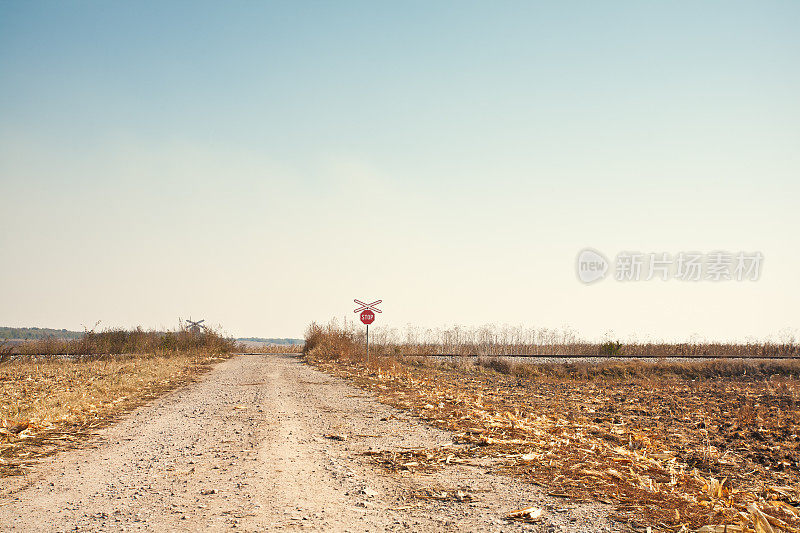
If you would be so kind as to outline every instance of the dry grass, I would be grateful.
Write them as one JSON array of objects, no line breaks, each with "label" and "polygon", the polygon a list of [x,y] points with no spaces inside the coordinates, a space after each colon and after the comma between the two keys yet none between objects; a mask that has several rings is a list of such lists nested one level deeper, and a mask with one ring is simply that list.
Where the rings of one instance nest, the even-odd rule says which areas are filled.
[{"label": "dry grass", "polygon": [[303,344],[269,344],[251,345],[245,344],[244,349],[246,352],[251,353],[276,354],[289,353],[298,354],[303,352]]},{"label": "dry grass", "polygon": [[728,531],[770,531],[797,531],[800,526],[800,382],[797,377],[800,366],[798,361],[723,361],[676,363],[615,362],[602,365],[514,365],[502,360],[439,362],[421,358],[376,357],[367,368],[361,355],[359,339],[333,327],[309,329],[307,360],[330,372],[347,377],[375,394],[384,402],[411,411],[430,424],[452,431],[464,448],[417,451],[413,457],[376,456],[387,468],[408,469],[444,468],[452,462],[490,461],[496,470],[545,486],[550,493],[614,503],[617,519],[636,528],[673,531],[729,524]]},{"label": "dry grass", "polygon": [[107,329],[101,332],[87,331],[80,339],[60,339],[52,337],[10,345],[0,350],[0,354],[43,355],[89,355],[112,354],[173,353],[201,350],[211,353],[227,353],[240,351],[242,347],[233,340],[209,329],[204,330],[198,334],[192,333],[184,328],[176,331],[146,331],[141,328],[131,330],[119,329]]},{"label": "dry grass", "polygon": [[[451,328],[427,329],[409,327],[404,330],[374,326],[370,330],[371,349],[375,354],[390,355],[471,355],[486,356],[509,355],[558,355],[577,356],[620,355],[652,357],[685,356],[790,357],[800,355],[800,344],[793,333],[786,331],[774,339],[761,342],[737,343],[724,343],[695,340],[683,343],[643,341],[621,341],[609,338],[602,342],[592,342],[581,338],[571,329],[529,328],[490,325],[474,328],[455,326]],[[357,339],[363,339],[363,328],[360,324],[346,323],[338,329]]]},{"label": "dry grass", "polygon": [[[74,357],[8,355],[0,364],[0,476],[18,474],[38,459],[79,441],[94,429],[108,424],[124,413],[167,391],[194,380],[212,364],[225,358],[233,345],[212,333],[192,336],[184,331],[170,334],[143,334],[135,330],[127,335],[100,336],[99,339],[135,339],[160,342],[158,352],[109,356],[101,355]],[[181,342],[180,348],[163,343],[171,337]],[[88,346],[98,348],[100,343]]]},{"label": "dry grass", "polygon": [[502,373],[526,378],[586,380],[678,378],[687,380],[725,378],[742,378],[750,380],[769,379],[778,376],[793,378],[800,378],[800,358],[784,359],[720,359],[700,361],[686,360],[624,360],[614,359],[592,363],[580,361],[576,362],[551,363],[525,362],[497,357],[479,357],[472,361],[465,359],[442,363],[460,366],[476,365],[492,369]]}]

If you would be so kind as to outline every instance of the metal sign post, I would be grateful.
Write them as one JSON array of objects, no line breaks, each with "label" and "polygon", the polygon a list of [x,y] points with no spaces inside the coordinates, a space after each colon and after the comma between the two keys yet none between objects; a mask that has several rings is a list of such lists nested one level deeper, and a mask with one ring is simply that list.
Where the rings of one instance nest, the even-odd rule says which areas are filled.
[{"label": "metal sign post", "polygon": [[375,313],[381,313],[382,311],[375,306],[383,301],[379,300],[368,304],[354,298],[354,302],[360,306],[354,310],[355,314],[360,312],[360,319],[366,326],[366,364],[369,365],[369,325],[375,321]]}]

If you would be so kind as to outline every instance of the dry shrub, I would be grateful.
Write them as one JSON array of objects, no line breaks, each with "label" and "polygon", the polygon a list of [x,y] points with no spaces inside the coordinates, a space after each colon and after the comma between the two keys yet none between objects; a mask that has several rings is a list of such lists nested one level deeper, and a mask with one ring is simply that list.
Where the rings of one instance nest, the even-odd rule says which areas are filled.
[{"label": "dry shrub", "polygon": [[15,351],[13,345],[9,343],[0,344],[0,364],[7,360],[11,359]]},{"label": "dry shrub", "polygon": [[519,374],[522,369],[522,367],[508,359],[500,358],[484,358],[482,357],[477,360],[477,364],[504,374]]},{"label": "dry shrub", "polygon": [[231,353],[242,349],[233,339],[225,337],[212,329],[205,329],[199,333],[193,333],[184,328],[174,331],[161,332],[157,331],[145,331],[140,326],[133,330],[117,329],[107,329],[101,332],[87,331],[80,339],[60,339],[52,337],[21,343],[15,346],[16,353],[23,355],[68,355],[72,356],[89,355],[104,355],[139,353],[195,352],[216,353]]},{"label": "dry shrub", "polygon": [[354,331],[340,329],[334,321],[325,326],[320,325],[315,322],[308,327],[305,336],[305,342],[302,353],[308,358],[314,360],[328,360],[351,359],[361,356],[364,349],[357,341]]},{"label": "dry shrub", "polygon": [[365,339],[355,328],[340,328],[334,320],[327,325],[323,326],[313,322],[306,331],[303,352],[305,358],[309,363],[320,364],[333,363],[365,369],[369,375],[380,376],[396,374],[402,366],[398,359],[408,360],[408,364],[430,364],[427,362],[411,361],[416,358],[402,358],[384,355],[380,351],[374,352],[371,346],[369,359],[366,352]]}]

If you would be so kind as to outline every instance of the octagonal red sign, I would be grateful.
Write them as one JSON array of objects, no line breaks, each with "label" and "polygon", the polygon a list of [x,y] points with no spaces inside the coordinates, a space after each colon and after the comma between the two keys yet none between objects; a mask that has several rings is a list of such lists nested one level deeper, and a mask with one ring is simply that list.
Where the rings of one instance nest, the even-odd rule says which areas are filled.
[{"label": "octagonal red sign", "polygon": [[373,311],[369,310],[363,310],[360,315],[361,322],[368,325],[374,322],[375,317],[375,313]]}]

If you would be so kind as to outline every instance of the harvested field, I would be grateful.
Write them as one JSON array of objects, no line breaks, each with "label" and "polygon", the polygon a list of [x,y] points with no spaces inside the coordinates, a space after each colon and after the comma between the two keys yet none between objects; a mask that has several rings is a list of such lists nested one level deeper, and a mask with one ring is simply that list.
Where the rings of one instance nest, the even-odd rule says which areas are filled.
[{"label": "harvested field", "polygon": [[148,354],[115,356],[99,356],[70,359],[54,357],[44,358],[21,357],[5,361],[0,366],[0,477],[22,473],[39,458],[71,446],[85,437],[87,433],[110,423],[123,414],[167,391],[194,380],[215,362],[224,359],[226,355],[179,352],[161,355]]},{"label": "harvested field", "polygon": [[248,341],[238,341],[243,350],[242,354],[298,354],[302,353],[303,344],[272,344],[256,343]]},{"label": "harvested field", "polygon": [[[493,470],[547,487],[548,493],[575,500],[591,500],[615,504],[617,519],[636,528],[669,531],[689,530],[724,531],[718,525],[728,525],[727,531],[797,531],[800,526],[800,381],[800,362],[753,363],[724,361],[648,365],[632,362],[603,365],[537,365],[534,370],[505,362],[450,362],[386,357],[374,358],[368,369],[354,350],[349,357],[330,357],[334,351],[318,338],[312,344],[307,359],[328,372],[345,377],[376,394],[381,401],[408,410],[434,426],[456,432],[456,441],[471,445],[456,456],[440,456],[437,450],[417,451],[406,457],[381,455],[375,458],[387,468],[446,468],[450,462],[488,461]],[[332,340],[341,349],[342,338]]]}]

